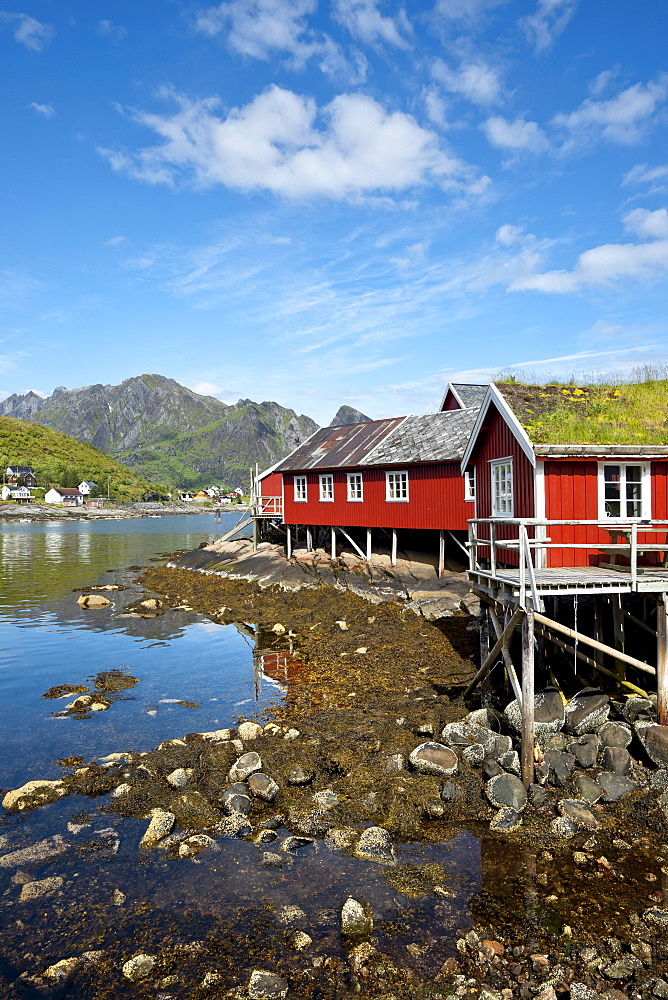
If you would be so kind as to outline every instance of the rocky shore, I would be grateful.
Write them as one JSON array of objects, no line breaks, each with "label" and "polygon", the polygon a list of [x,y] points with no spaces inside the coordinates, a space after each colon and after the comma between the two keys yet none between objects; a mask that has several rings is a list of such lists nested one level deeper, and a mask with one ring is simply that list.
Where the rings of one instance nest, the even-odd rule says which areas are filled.
[{"label": "rocky shore", "polygon": [[[102,507],[66,507],[58,505],[39,503],[16,504],[4,502],[0,504],[0,521],[7,521],[82,520],[119,519],[127,518],[190,514],[214,514],[214,508],[208,504],[173,502],[168,503],[150,502],[126,502],[110,501]],[[246,508],[237,504],[220,505],[220,511],[242,514]]]},{"label": "rocky shore", "polygon": [[[159,598],[151,614],[188,605],[220,622],[251,621],[260,624],[265,650],[283,650],[291,665],[285,699],[269,720],[242,719],[236,728],[180,735],[145,753],[123,746],[103,759],[63,761],[64,775],[53,781],[33,781],[4,795],[3,807],[11,813],[54,806],[72,796],[100,799],[102,817],[136,823],[136,858],[163,857],[178,867],[237,852],[283,886],[284,906],[266,919],[256,965],[250,943],[220,952],[224,921],[186,957],[175,958],[176,945],[149,934],[133,954],[82,949],[45,968],[36,961],[26,977],[37,989],[78,976],[106,984],[97,997],[122,980],[166,996],[319,997],[437,998],[575,1000],[668,997],[668,740],[656,721],[653,698],[622,697],[591,689],[577,690],[566,702],[552,686],[536,693],[536,783],[526,790],[519,777],[517,704],[504,700],[488,710],[464,703],[462,693],[473,672],[478,625],[459,609],[429,624],[404,603],[386,601],[373,605],[346,587],[264,588],[235,574],[157,568],[141,579]],[[343,885],[336,906],[310,913],[296,893],[301,860],[316,853],[350,859],[380,875],[405,903],[394,916],[379,911],[374,899]],[[463,912],[451,877],[428,852],[460,832],[479,838],[482,866],[479,885]],[[70,828],[26,850],[62,856],[79,832]],[[19,892],[24,899],[63,892],[53,881],[26,879]],[[21,870],[31,861],[24,848],[0,855],[0,870]],[[430,900],[430,921],[419,920],[409,901]],[[112,857],[124,828],[112,825],[105,834]],[[75,699],[64,710],[81,713],[96,709]],[[94,698],[110,701],[110,681],[104,680]],[[226,933],[228,944],[235,934],[231,914]],[[420,845],[425,860],[408,860]],[[239,947],[246,948],[241,976]]]}]

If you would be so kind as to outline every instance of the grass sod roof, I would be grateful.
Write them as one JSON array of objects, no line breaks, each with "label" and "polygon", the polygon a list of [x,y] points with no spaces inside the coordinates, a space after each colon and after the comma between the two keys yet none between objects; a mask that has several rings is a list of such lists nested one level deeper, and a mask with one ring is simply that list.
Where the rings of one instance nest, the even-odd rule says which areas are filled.
[{"label": "grass sod roof", "polygon": [[520,383],[496,383],[496,386],[535,445],[633,445],[637,446],[668,445],[668,380],[629,384],[588,386],[550,384],[546,385],[524,385]]}]

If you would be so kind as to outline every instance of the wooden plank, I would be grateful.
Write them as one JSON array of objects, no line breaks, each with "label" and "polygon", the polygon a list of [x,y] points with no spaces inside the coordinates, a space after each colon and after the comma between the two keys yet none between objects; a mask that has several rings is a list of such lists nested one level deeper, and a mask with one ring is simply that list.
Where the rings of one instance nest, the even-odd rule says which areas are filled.
[{"label": "wooden plank", "polygon": [[[506,643],[501,650],[507,673],[516,699],[521,707],[522,701],[522,693],[518,678]],[[497,640],[502,632],[501,624],[493,607],[490,605],[489,614]]]},{"label": "wooden plank", "polygon": [[648,674],[656,675],[656,670],[646,663],[613,648],[590,637],[565,626],[539,613],[535,613],[535,620],[553,630],[601,651]]},{"label": "wooden plank", "polygon": [[463,696],[465,699],[491,668],[500,650],[507,642],[509,637],[524,613],[523,609],[517,608],[511,619],[484,662],[465,691]]},{"label": "wooden plank", "polygon": [[346,537],[357,553],[362,559],[366,559],[363,551],[345,530],[345,529],[339,526],[339,531]]},{"label": "wooden plank", "polygon": [[657,708],[659,725],[666,725],[668,720],[668,599],[657,601]]},{"label": "wooden plank", "polygon": [[522,779],[526,789],[534,782],[534,744],[535,740],[534,721],[534,622],[535,612],[531,609],[527,609],[522,624],[522,717],[521,762]]}]

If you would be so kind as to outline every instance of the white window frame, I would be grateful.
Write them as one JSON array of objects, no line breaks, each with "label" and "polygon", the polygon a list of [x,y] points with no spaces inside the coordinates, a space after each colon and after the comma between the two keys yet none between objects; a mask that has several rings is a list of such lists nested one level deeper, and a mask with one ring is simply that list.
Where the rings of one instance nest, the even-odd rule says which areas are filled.
[{"label": "white window frame", "polygon": [[293,482],[294,498],[295,503],[307,502],[308,498],[308,491],[307,476],[294,476]]},{"label": "white window frame", "polygon": [[476,469],[475,467],[465,470],[464,481],[464,500],[468,502],[475,502],[476,494]]},{"label": "white window frame", "polygon": [[[491,491],[491,516],[497,518],[505,517],[514,518],[514,486],[513,463],[512,455],[503,458],[490,461]],[[497,471],[505,465],[509,470],[507,477],[510,483],[510,497],[502,499],[502,503],[509,503],[509,509],[497,509],[497,502],[500,498],[497,493],[496,486],[498,481],[497,476]]]},{"label": "white window frame", "polygon": [[[651,519],[651,463],[638,461],[607,461],[598,463],[598,512],[599,520],[607,522],[618,523],[631,522]],[[626,471],[629,466],[640,467],[641,471],[641,514],[636,516],[630,516],[622,514],[618,516],[610,516],[605,513],[605,468],[610,466],[618,466],[620,470],[620,510],[627,499],[622,496],[626,491]]]},{"label": "white window frame", "polygon": [[[395,470],[391,471],[386,471],[385,475],[386,479],[386,502],[393,503],[398,503],[409,502],[409,476],[407,470]],[[393,496],[392,493],[396,493],[396,481],[395,477],[405,477],[401,482],[400,493],[406,493],[402,496]]]},{"label": "white window frame", "polygon": [[[363,502],[364,498],[364,486],[362,473],[347,473],[347,502]],[[358,491],[360,495],[355,495]]]},{"label": "white window frame", "polygon": [[321,474],[319,477],[319,502],[334,502],[334,480],[332,474]]}]

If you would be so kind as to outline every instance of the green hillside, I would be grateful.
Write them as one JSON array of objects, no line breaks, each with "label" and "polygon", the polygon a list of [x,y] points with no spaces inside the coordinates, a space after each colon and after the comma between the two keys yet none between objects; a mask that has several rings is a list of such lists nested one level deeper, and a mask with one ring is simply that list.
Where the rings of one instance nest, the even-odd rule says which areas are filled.
[{"label": "green hillside", "polygon": [[101,492],[106,495],[108,487],[112,497],[122,500],[140,499],[144,492],[156,490],[164,493],[166,488],[141,478],[127,468],[90,445],[82,443],[69,436],[34,423],[6,416],[0,416],[0,462],[3,473],[8,465],[24,465],[34,467],[38,486],[47,488],[52,484],[61,485],[76,485],[84,479],[96,482]]}]

